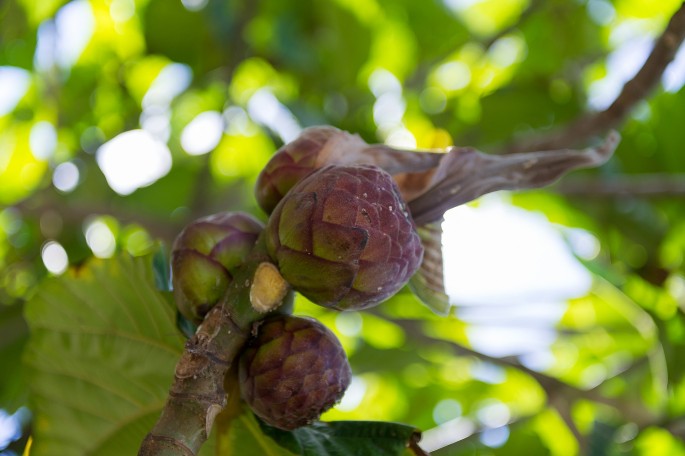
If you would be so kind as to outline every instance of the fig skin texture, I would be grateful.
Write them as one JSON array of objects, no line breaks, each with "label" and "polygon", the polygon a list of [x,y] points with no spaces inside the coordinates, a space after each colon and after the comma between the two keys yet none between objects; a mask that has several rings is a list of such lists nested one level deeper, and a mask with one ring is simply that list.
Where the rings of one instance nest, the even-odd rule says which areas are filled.
[{"label": "fig skin texture", "polygon": [[240,212],[223,212],[198,219],[186,226],[176,239],[173,246],[171,262],[174,293],[178,309],[184,317],[196,323],[200,323],[208,311],[220,300],[232,279],[232,271],[243,263],[264,226],[260,221],[248,214]]},{"label": "fig skin texture", "polygon": [[256,337],[250,340],[241,354],[239,362],[239,384],[242,398],[263,421],[272,426],[285,430],[291,430],[311,423],[340,400],[351,380],[351,371],[345,352],[334,334],[321,323],[311,318],[288,315],[275,315],[264,320],[259,326]]},{"label": "fig skin texture", "polygon": [[391,176],[380,168],[368,165],[329,165],[310,174],[292,188],[274,209],[265,230],[267,251],[283,275],[294,289],[316,304],[340,310],[357,310],[372,307],[394,295],[407,282],[420,266],[423,255],[423,247],[414,223]]},{"label": "fig skin texture", "polygon": [[281,147],[274,155],[263,169],[258,177],[255,189],[255,194],[258,204],[269,215],[278,203],[294,185],[320,166],[321,156],[329,142],[334,142],[336,138],[341,137],[357,138],[333,127],[329,126],[318,126],[305,129],[299,137]]}]

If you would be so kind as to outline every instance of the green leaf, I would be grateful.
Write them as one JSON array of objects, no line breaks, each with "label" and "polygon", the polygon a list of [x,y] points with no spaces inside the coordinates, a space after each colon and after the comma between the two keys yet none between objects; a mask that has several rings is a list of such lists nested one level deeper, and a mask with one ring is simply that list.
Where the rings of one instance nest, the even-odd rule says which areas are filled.
[{"label": "green leaf", "polygon": [[367,421],[340,421],[336,422],[318,422],[308,426],[302,427],[290,432],[277,429],[262,423],[262,430],[285,448],[303,456],[344,456],[352,454],[382,456],[398,456],[404,454],[410,444],[415,447],[420,437],[420,431],[413,427],[398,423]]},{"label": "green leaf", "polygon": [[133,258],[123,255],[110,260],[93,260],[79,269],[69,271],[61,277],[46,280],[27,304],[25,313],[31,332],[24,359],[27,369],[35,416],[32,455],[72,455],[95,454],[102,456],[135,454],[142,439],[153,426],[164,403],[184,341],[175,326],[175,311],[156,289],[150,257]]},{"label": "green leaf", "polygon": [[0,408],[12,413],[25,404],[27,394],[24,370],[20,363],[21,354],[27,339],[28,331],[22,313],[23,307],[18,304],[7,306],[0,304],[0,366],[3,366],[3,373],[0,377]]},{"label": "green leaf", "polygon": [[155,284],[159,290],[168,292],[172,290],[170,264],[169,254],[164,246],[160,246],[160,248],[154,253],[152,263],[154,272]]},{"label": "green leaf", "polygon": [[281,446],[269,436],[264,433],[258,421],[253,414],[247,408],[243,403],[243,409],[241,414],[239,406],[237,408],[239,415],[232,419],[222,420],[221,415],[217,421],[217,442],[218,450],[217,454],[226,455],[252,455],[277,456],[295,456],[296,453],[289,451],[287,446]]}]

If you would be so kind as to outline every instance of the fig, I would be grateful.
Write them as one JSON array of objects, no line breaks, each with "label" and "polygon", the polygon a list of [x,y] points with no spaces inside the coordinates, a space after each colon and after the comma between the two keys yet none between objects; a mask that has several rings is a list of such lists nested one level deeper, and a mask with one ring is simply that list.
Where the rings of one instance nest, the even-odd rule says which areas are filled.
[{"label": "fig", "polygon": [[195,323],[200,323],[208,311],[220,300],[232,279],[231,272],[244,261],[264,227],[260,221],[248,214],[240,212],[223,212],[198,219],[186,226],[176,239],[173,245],[171,262],[174,293],[178,308],[182,315]]},{"label": "fig", "polygon": [[276,206],[267,224],[265,235],[267,251],[285,279],[297,291],[316,304],[340,310],[358,310],[376,305],[395,294],[415,273],[422,261],[423,247],[414,223],[391,176],[380,168],[369,165],[329,165],[313,172],[296,184]]},{"label": "fig", "polygon": [[261,321],[256,334],[247,344],[240,355],[238,376],[242,398],[263,421],[272,426],[285,430],[291,430],[311,423],[340,400],[351,380],[351,371],[345,352],[334,334],[321,323],[311,318],[288,315],[276,315]]}]

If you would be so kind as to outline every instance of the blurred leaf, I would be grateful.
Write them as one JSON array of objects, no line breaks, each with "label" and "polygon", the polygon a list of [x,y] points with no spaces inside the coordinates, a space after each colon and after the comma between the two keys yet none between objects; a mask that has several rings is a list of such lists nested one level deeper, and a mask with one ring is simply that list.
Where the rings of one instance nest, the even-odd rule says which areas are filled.
[{"label": "blurred leaf", "polygon": [[92,260],[80,268],[70,270],[61,277],[48,279],[26,306],[26,316],[32,333],[25,356],[35,416],[32,455],[76,455],[87,454],[110,455],[135,454],[140,443],[155,422],[167,396],[175,365],[181,353],[183,341],[175,326],[174,310],[155,288],[150,257],[133,258],[123,255],[107,261]]},{"label": "blurred leaf", "polygon": [[613,440],[617,430],[616,427],[600,421],[595,421],[588,443],[588,456],[609,456],[611,453],[613,445]]},{"label": "blurred leaf", "polygon": [[170,259],[166,249],[162,246],[153,255],[152,263],[154,274],[155,284],[158,290],[162,292],[167,292],[172,291],[170,263]]},{"label": "blurred leaf", "polygon": [[377,317],[365,312],[362,316],[363,322],[361,334],[362,338],[370,345],[378,349],[391,349],[401,347],[405,341],[405,332],[401,327],[385,319]]},{"label": "blurred leaf", "polygon": [[218,430],[219,434],[217,438],[218,442],[218,454],[235,455],[252,455],[279,456],[293,456],[296,454],[286,449],[286,446],[281,446],[274,440],[264,433],[259,423],[251,411],[244,407],[241,414],[220,426]]},{"label": "blurred leaf", "polygon": [[634,443],[637,450],[637,454],[641,456],[681,456],[685,455],[685,444],[668,431],[664,429],[654,427],[650,427],[641,433]]},{"label": "blurred leaf", "polygon": [[173,61],[187,64],[200,74],[220,66],[226,59],[226,52],[217,42],[218,30],[214,30],[205,20],[202,12],[190,11],[183,6],[182,2],[168,2],[164,0],[150,0],[144,11],[144,22],[145,40],[149,53],[165,55]]},{"label": "blurred leaf", "polygon": [[[21,68],[28,69],[32,68],[33,64],[33,52],[36,42],[36,34],[32,33],[34,24],[29,24],[29,18],[27,12],[20,2],[15,1],[11,2],[7,1],[0,4],[0,22],[4,25],[0,30],[0,43],[11,43],[11,46],[0,46],[0,61],[4,65],[16,66]],[[49,1],[41,2],[41,7],[49,3]]]},{"label": "blurred leaf", "polygon": [[259,129],[255,128],[250,134],[236,134],[224,135],[221,141],[212,153],[210,162],[213,175],[220,181],[224,181],[239,178],[244,178],[253,181],[266,163],[275,149],[274,145],[270,138]]},{"label": "blurred leaf", "polygon": [[39,160],[32,154],[29,143],[29,137],[32,126],[28,123],[16,123],[0,130],[0,204],[12,204],[31,193],[39,183],[47,168],[46,162]]},{"label": "blurred leaf", "polygon": [[397,423],[362,421],[342,421],[338,422],[317,422],[290,432],[277,429],[262,423],[261,427],[264,432],[285,448],[303,456],[339,456],[355,454],[365,454],[383,456],[402,455],[411,442],[417,443],[420,438],[420,433],[416,428],[402,424]]},{"label": "blurred leaf", "polygon": [[578,443],[557,411],[546,407],[533,421],[533,425],[542,440],[549,449],[552,456],[570,456],[578,454]]},{"label": "blurred leaf", "polygon": [[23,309],[21,304],[9,305],[0,305],[0,366],[3,366],[3,374],[0,378],[0,409],[5,409],[8,413],[12,413],[25,403],[27,396],[26,380],[23,366],[21,364],[21,358],[22,352],[28,338],[28,329],[23,317]]},{"label": "blurred leaf", "polygon": [[126,74],[126,82],[129,92],[138,103],[142,104],[143,98],[155,79],[170,61],[162,56],[155,55],[146,57],[132,63],[128,68]]},{"label": "blurred leaf", "polygon": [[33,25],[36,25],[51,16],[64,4],[68,2],[68,0],[47,0],[36,2],[29,0],[19,0],[19,3],[23,5]]}]

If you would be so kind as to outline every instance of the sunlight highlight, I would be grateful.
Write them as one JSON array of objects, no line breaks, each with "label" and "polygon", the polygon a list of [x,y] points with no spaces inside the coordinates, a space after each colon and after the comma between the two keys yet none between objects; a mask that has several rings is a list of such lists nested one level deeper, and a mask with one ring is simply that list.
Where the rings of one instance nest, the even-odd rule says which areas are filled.
[{"label": "sunlight highlight", "polygon": [[34,57],[34,63],[37,70],[47,71],[56,65],[63,69],[69,69],[75,64],[90,41],[94,31],[95,21],[90,3],[85,0],[76,0],[68,3],[58,11],[53,21],[44,21],[38,28],[38,40]]},{"label": "sunlight highlight", "polygon": [[96,219],[87,224],[84,230],[86,241],[95,256],[101,258],[110,258],[114,253],[116,249],[116,241],[114,236],[107,224],[100,220]]},{"label": "sunlight highlight", "polygon": [[7,114],[13,111],[16,106],[26,93],[29,87],[31,79],[31,74],[27,71],[20,68],[8,66],[0,66],[0,116]]},{"label": "sunlight highlight", "polygon": [[665,91],[675,93],[679,91],[685,84],[685,46],[681,46],[674,59],[669,65],[663,74],[662,81]]},{"label": "sunlight highlight", "polygon": [[214,149],[218,144],[223,134],[224,126],[224,120],[221,113],[214,111],[207,111],[197,115],[183,130],[180,139],[182,148],[190,155],[202,155],[207,153]]},{"label": "sunlight highlight", "polygon": [[559,230],[553,227],[542,214],[529,212],[507,204],[501,195],[491,195],[481,199],[479,207],[460,206],[447,212],[445,216],[443,242],[445,254],[445,272],[447,292],[453,302],[461,304],[530,303],[532,297],[544,300],[556,300],[579,296],[587,292],[591,283],[590,275],[572,256]]},{"label": "sunlight highlight", "polygon": [[143,130],[131,130],[115,137],[98,148],[96,152],[96,159],[99,166],[106,178],[108,183],[113,190],[122,195],[127,195],[142,187],[148,186],[167,174],[171,170],[172,161],[171,154],[166,144],[154,138],[147,132]]},{"label": "sunlight highlight", "polygon": [[290,142],[297,138],[302,130],[297,119],[288,108],[279,101],[270,90],[266,88],[262,88],[253,94],[247,105],[247,109],[250,116],[256,122],[266,126],[280,136],[284,143]]},{"label": "sunlight highlight", "polygon": [[51,158],[55,153],[57,146],[57,133],[52,123],[45,121],[40,121],[33,125],[30,133],[29,142],[32,154],[39,159],[45,160]]},{"label": "sunlight highlight", "polygon": [[367,384],[360,376],[352,376],[351,382],[339,404],[335,407],[340,411],[347,412],[354,410],[362,403],[367,390]]},{"label": "sunlight highlight", "polygon": [[358,312],[339,312],[335,319],[335,326],[337,331],[342,334],[349,337],[357,337],[361,332],[363,324],[363,320]]},{"label": "sunlight highlight", "polygon": [[59,275],[66,271],[69,263],[67,254],[62,245],[55,241],[48,241],[43,246],[41,252],[41,256],[46,269],[53,274]]},{"label": "sunlight highlight", "polygon": [[588,255],[596,254],[597,246],[578,232],[567,232],[549,223],[543,215],[529,212],[508,204],[503,195],[490,195],[481,199],[477,207],[464,205],[447,212],[443,226],[443,247],[446,291],[456,308],[456,315],[468,324],[467,333],[470,341],[476,349],[493,356],[503,356],[536,352],[547,349],[557,338],[555,326],[565,312],[567,299],[584,295],[589,291],[592,281],[590,274],[573,256],[569,242],[569,237],[574,239],[577,249]]},{"label": "sunlight highlight", "polygon": [[56,167],[53,173],[53,185],[62,192],[70,192],[74,190],[79,183],[80,175],[78,167],[73,162],[65,162]]}]

